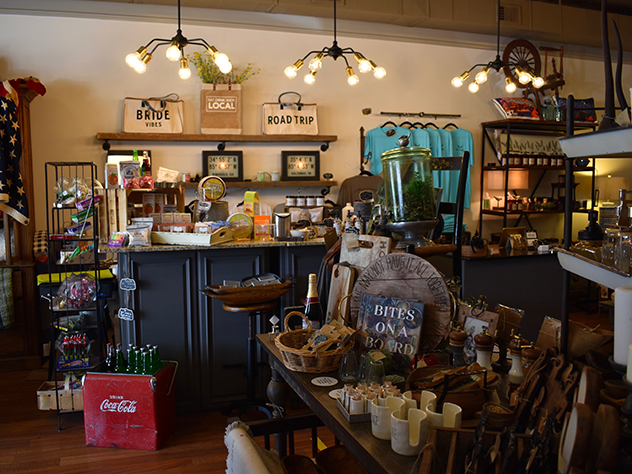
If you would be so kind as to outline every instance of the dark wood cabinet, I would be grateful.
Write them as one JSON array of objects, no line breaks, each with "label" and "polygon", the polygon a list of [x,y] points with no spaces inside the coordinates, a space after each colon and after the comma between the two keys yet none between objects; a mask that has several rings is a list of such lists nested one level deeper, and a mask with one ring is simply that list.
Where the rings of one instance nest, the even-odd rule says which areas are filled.
[{"label": "dark wood cabinet", "polygon": [[[267,272],[272,272],[295,281],[295,287],[279,301],[277,316],[282,320],[282,307],[300,304],[306,293],[308,273],[317,273],[326,250],[324,244],[297,246],[251,246],[239,248],[208,248],[192,250],[120,252],[118,262],[119,278],[134,278],[137,290],[128,292],[119,290],[120,306],[133,309],[135,321],[121,321],[122,342],[125,346],[131,342],[138,345],[159,344],[162,359],[178,360],[179,366],[176,376],[176,397],[179,411],[211,410],[225,406],[236,399],[245,398],[246,380],[243,373],[247,355],[248,318],[246,314],[226,312],[219,301],[208,297],[199,290],[208,285],[220,284],[225,280],[241,280],[246,277]],[[266,364],[261,366],[257,395],[263,396],[268,381]],[[260,318],[256,328],[258,333],[268,332],[270,325],[266,318]],[[257,360],[264,362],[260,352]]]}]

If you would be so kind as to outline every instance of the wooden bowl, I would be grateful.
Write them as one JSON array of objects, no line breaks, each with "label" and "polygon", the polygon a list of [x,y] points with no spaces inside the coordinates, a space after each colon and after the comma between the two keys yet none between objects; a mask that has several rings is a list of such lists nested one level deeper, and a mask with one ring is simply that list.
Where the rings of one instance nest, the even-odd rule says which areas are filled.
[{"label": "wooden bowl", "polygon": [[212,285],[200,290],[205,294],[222,302],[230,306],[245,306],[271,302],[288,292],[292,288],[294,284],[292,280],[285,279],[279,284],[230,288],[221,288],[220,285]]}]

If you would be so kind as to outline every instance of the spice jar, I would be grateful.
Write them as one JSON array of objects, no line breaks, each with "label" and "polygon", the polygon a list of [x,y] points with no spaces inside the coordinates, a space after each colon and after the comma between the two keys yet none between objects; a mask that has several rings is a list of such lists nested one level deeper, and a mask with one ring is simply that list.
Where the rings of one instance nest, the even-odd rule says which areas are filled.
[{"label": "spice jar", "polygon": [[324,204],[324,197],[323,195],[319,195],[317,196],[316,197],[316,206],[323,206]]},{"label": "spice jar", "polygon": [[309,206],[315,206],[316,204],[316,200],[315,196],[306,196],[306,205]]},{"label": "spice jar", "polygon": [[306,200],[305,196],[298,195],[297,197],[296,195],[296,206],[305,206],[306,204]]},{"label": "spice jar", "polygon": [[286,206],[288,207],[295,206],[296,204],[296,198],[295,196],[287,195],[286,198]]}]

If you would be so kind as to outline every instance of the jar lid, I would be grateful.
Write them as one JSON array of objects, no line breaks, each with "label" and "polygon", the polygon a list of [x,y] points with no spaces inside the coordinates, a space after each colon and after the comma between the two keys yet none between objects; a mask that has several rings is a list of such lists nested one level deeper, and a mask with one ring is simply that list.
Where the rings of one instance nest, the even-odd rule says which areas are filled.
[{"label": "jar lid", "polygon": [[404,157],[412,157],[431,158],[431,152],[428,148],[416,146],[412,147],[401,147],[389,150],[381,154],[381,159],[386,160]]},{"label": "jar lid", "polygon": [[200,197],[203,201],[217,201],[224,197],[226,193],[226,185],[220,177],[216,176],[205,176],[200,182],[198,186],[198,193]]}]

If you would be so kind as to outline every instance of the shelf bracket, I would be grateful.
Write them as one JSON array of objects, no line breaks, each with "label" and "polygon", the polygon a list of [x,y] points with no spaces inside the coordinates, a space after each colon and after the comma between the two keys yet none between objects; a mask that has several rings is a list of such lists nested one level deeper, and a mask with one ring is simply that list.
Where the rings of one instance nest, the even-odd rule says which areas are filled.
[{"label": "shelf bracket", "polygon": [[329,148],[329,142],[325,142],[320,146],[320,150],[323,152],[326,152]]},{"label": "shelf bracket", "polygon": [[102,149],[106,151],[109,151],[111,146],[109,142],[109,139],[105,139],[102,145]]},{"label": "shelf bracket", "polygon": [[219,142],[217,146],[218,151],[223,151],[225,150],[226,142],[224,141],[220,142]]}]

